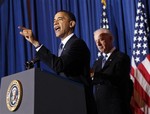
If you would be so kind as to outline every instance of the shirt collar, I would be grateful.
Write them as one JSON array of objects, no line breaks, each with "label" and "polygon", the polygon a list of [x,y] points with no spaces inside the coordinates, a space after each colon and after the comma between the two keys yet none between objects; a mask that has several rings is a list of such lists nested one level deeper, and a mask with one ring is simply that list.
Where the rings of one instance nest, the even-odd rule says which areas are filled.
[{"label": "shirt collar", "polygon": [[64,39],[64,40],[60,42],[63,43],[63,48],[67,42],[74,34],[75,33],[72,33],[65,38]]},{"label": "shirt collar", "polygon": [[[114,47],[110,50],[110,52],[106,54],[106,53],[103,53],[103,56],[106,56],[106,61],[110,56],[112,53],[116,48]],[[107,55],[107,56],[106,55]]]}]

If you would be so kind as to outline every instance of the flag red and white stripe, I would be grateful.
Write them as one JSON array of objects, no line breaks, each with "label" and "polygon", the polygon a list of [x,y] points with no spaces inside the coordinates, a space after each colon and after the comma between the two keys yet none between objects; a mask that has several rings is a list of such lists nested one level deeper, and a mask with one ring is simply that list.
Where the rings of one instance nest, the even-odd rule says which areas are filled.
[{"label": "flag red and white stripe", "polygon": [[144,5],[142,0],[139,0],[138,2],[136,19],[135,22],[135,27],[133,41],[133,46],[131,64],[131,77],[134,83],[134,91],[131,103],[133,109],[133,113],[136,114],[150,114],[150,56],[148,44],[149,32],[149,28],[147,18],[146,9]]}]

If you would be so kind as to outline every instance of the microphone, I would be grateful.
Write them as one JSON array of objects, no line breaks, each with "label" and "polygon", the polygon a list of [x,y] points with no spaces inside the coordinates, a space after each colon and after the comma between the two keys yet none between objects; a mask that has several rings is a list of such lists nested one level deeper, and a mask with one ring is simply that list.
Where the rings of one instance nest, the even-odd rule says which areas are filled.
[{"label": "microphone", "polygon": [[37,57],[35,57],[35,58],[31,60],[26,62],[25,65],[25,67],[27,70],[33,68],[35,63],[39,62],[41,60]]}]

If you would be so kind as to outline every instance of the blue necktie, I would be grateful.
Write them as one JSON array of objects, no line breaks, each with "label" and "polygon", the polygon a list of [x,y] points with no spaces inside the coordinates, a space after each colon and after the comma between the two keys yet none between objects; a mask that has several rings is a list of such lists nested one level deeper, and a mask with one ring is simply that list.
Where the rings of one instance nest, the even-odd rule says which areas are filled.
[{"label": "blue necktie", "polygon": [[108,54],[104,55],[103,54],[102,64],[102,68],[103,68],[107,60],[106,61],[107,55]]},{"label": "blue necktie", "polygon": [[58,52],[58,56],[59,58],[63,50],[63,45],[65,44],[61,43],[60,43]]},{"label": "blue necktie", "polygon": [[[103,55],[102,53],[101,56],[100,56],[102,60],[102,68],[103,68],[107,60],[107,56],[108,58],[107,54]],[[95,99],[96,97],[96,93],[95,95],[96,91],[96,87],[97,86],[93,85],[93,92]]]}]

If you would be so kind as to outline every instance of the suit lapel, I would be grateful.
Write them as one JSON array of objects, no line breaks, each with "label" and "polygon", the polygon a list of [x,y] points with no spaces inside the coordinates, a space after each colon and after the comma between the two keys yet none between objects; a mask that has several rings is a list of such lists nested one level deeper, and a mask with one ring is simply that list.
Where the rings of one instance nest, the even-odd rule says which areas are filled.
[{"label": "suit lapel", "polygon": [[104,69],[108,67],[114,59],[116,55],[118,50],[116,49],[115,49],[110,56],[106,62],[103,68]]},{"label": "suit lapel", "polygon": [[93,71],[100,71],[102,68],[102,57],[99,57],[98,61],[97,59],[93,66],[93,69],[96,69]]},{"label": "suit lapel", "polygon": [[61,57],[64,53],[65,55],[65,53],[70,47],[70,46],[74,40],[76,38],[77,38],[75,34],[67,41],[67,43],[65,45],[61,54]]}]

